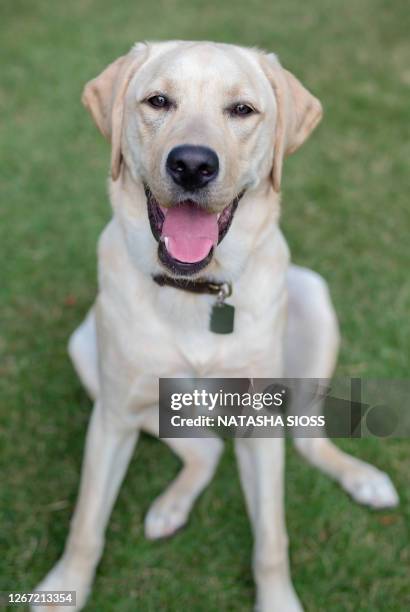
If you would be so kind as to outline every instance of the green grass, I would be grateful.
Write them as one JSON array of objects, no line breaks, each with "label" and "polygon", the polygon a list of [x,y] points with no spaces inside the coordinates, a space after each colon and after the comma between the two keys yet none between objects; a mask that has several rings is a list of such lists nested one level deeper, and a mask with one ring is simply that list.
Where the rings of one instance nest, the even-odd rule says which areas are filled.
[{"label": "green grass", "polygon": [[[408,3],[404,0],[346,0],[341,4],[320,0],[242,0],[219,2],[73,0],[66,2],[3,0],[1,8],[0,169],[2,196],[0,211],[1,276],[1,400],[0,423],[1,460],[0,589],[32,589],[61,553],[77,489],[85,429],[91,406],[72,370],[65,351],[66,339],[85,313],[95,294],[95,242],[109,215],[104,179],[108,166],[108,151],[79,102],[82,85],[136,40],[178,38],[211,39],[264,47],[278,52],[280,58],[324,101],[325,121],[311,142],[286,164],[283,223],[295,261],[315,268],[328,278],[344,335],[338,374],[404,378],[408,375],[410,335],[409,171],[410,141]],[[140,443],[110,522],[106,548],[87,611],[108,612],[175,610],[215,611],[251,609],[253,594],[250,566],[251,538],[229,443],[217,476],[196,507],[188,528],[173,540],[152,544],[143,539],[143,517],[151,501],[179,469],[177,462],[163,445],[146,437]],[[342,446],[390,471],[403,502],[397,511],[378,514],[354,505],[334,484],[302,463],[289,448],[287,472],[287,515],[294,581],[308,611],[400,611],[409,608],[409,446],[407,440],[344,442]]]}]

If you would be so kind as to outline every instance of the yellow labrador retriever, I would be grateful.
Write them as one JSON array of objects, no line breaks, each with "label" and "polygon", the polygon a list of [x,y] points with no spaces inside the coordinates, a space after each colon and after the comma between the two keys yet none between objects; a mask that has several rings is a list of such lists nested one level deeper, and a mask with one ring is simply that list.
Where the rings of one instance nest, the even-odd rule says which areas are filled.
[{"label": "yellow labrador retriever", "polygon": [[[285,156],[299,149],[321,119],[321,103],[270,53],[224,44],[173,41],[164,43],[138,44],[86,85],[82,100],[111,146],[111,176],[109,186],[114,216],[99,239],[99,291],[94,307],[70,340],[69,350],[77,371],[95,403],[88,431],[79,497],[63,555],[38,588],[44,590],[76,590],[76,611],[84,606],[103,547],[105,527],[141,429],[158,436],[158,377],[281,377],[330,378],[335,364],[338,346],[338,327],[325,282],[314,272],[290,265],[287,245],[278,226],[282,167]],[[258,610],[284,612],[302,610],[289,575],[283,500],[283,439],[237,439],[235,443],[240,475],[255,539],[253,561]],[[213,476],[222,450],[222,440],[216,438],[164,439],[184,463],[179,475],[152,505],[144,522],[147,538],[169,536],[185,523],[195,500]],[[399,500],[387,474],[338,450],[327,438],[295,439],[296,446],[306,459],[338,481],[355,500],[374,507],[393,506]],[[230,304],[236,308],[231,333],[218,333],[209,326],[216,298],[215,286],[222,300],[231,286]]]}]

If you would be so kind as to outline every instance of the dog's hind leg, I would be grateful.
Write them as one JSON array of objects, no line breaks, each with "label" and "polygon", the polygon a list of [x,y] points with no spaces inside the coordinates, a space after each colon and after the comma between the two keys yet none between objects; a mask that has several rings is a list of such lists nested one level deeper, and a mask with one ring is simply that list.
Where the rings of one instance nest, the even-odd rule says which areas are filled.
[{"label": "dog's hind leg", "polygon": [[86,317],[79,327],[73,332],[69,340],[68,347],[68,351],[76,372],[89,395],[95,401],[99,394],[98,360],[97,339],[94,308],[91,308]]},{"label": "dog's hind leg", "polygon": [[[325,282],[319,275],[307,269],[291,266],[288,277],[289,307],[288,323],[285,341],[285,376],[289,378],[309,378],[330,379],[335,366],[339,343],[339,335],[337,321]],[[358,502],[376,508],[391,507],[398,504],[398,496],[390,479],[387,475],[376,468],[343,452],[327,438],[295,438],[294,443],[299,452],[312,464],[339,482],[342,487]],[[320,414],[322,407],[320,399],[311,414]]]},{"label": "dog's hind leg", "polygon": [[[177,476],[166,489],[151,505],[145,519],[145,534],[148,539],[157,539],[170,536],[186,523],[190,512],[197,498],[212,478],[216,469],[223,447],[223,442],[217,437],[205,438],[188,438],[162,439],[175,453],[183,461],[183,467]],[[142,424],[142,429],[158,438],[158,407],[148,410]]]}]

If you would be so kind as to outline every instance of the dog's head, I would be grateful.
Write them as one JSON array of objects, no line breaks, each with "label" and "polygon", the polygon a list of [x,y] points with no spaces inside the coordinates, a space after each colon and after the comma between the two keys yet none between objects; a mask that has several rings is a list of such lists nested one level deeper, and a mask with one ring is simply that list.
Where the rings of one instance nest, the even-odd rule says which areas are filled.
[{"label": "dog's head", "polygon": [[182,275],[195,274],[211,264],[215,250],[228,231],[242,196],[270,180],[275,191],[279,193],[284,156],[299,148],[319,121],[322,113],[320,102],[309,93],[293,75],[284,69],[273,54],[224,44],[175,41],[167,43],[138,44],[127,54],[108,66],[98,77],[88,83],[84,89],[83,100],[100,130],[111,143],[111,178],[117,182],[125,166],[135,183],[143,186],[150,226],[158,245],[158,259],[171,273]]}]

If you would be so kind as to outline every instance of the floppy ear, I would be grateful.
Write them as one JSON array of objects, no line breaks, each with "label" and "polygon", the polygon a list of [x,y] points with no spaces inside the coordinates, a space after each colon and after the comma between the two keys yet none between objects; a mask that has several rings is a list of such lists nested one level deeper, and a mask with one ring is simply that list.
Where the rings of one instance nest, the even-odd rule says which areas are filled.
[{"label": "floppy ear", "polygon": [[285,156],[295,152],[305,141],[322,118],[322,107],[320,101],[309,92],[292,73],[283,68],[274,54],[270,54],[263,57],[263,66],[275,93],[277,105],[277,113],[272,174],[273,186],[276,192],[280,191],[283,161]]},{"label": "floppy ear", "polygon": [[114,182],[119,177],[122,159],[121,146],[121,140],[124,104],[125,95],[129,84],[135,73],[145,60],[147,53],[147,46],[141,43],[137,45],[126,55],[119,58],[112,63],[98,76],[85,85],[82,96],[82,102],[89,111],[95,123],[105,138],[111,142],[111,175]]}]

